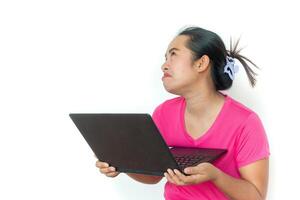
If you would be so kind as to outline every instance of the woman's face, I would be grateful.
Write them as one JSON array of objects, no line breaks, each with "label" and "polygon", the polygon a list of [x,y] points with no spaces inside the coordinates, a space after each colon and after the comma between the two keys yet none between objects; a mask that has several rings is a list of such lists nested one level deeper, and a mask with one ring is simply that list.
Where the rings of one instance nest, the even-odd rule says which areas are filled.
[{"label": "woman's face", "polygon": [[184,46],[189,37],[184,35],[180,35],[175,37],[171,42],[168,47],[166,54],[166,60],[164,64],[163,64],[161,68],[164,73],[171,76],[164,76],[162,79],[164,87],[168,92],[179,95],[188,90],[189,86],[196,82],[198,77],[198,73],[193,66],[194,64],[192,61],[192,52]]}]

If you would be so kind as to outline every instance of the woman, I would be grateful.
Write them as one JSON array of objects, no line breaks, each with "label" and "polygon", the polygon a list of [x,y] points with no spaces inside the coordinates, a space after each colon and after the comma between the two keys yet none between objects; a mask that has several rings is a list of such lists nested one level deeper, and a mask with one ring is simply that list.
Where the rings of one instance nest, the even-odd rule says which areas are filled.
[{"label": "woman", "polygon": [[[186,176],[179,171],[169,169],[164,174],[167,181],[165,185],[165,199],[172,200],[194,199],[209,200],[235,199],[262,200],[266,198],[268,182],[269,159],[269,144],[262,124],[257,114],[253,111],[229,96],[219,92],[230,88],[238,69],[234,59],[239,60],[246,72],[251,85],[255,86],[255,72],[247,65],[246,61],[256,65],[241,54],[237,48],[238,42],[227,51],[222,40],[216,33],[197,27],[189,27],[178,34],[169,44],[166,55],[166,60],[162,67],[164,74],[162,79],[164,87],[168,92],[178,95],[178,97],[167,100],[160,104],[154,111],[152,117],[168,146],[178,146],[212,148],[224,148],[228,150],[224,156],[212,163],[202,163],[194,167],[189,167],[185,169]],[[119,174],[114,168],[107,163],[98,160],[96,165],[105,176],[114,177]],[[159,182],[163,177],[134,174],[127,175],[140,182],[152,184]]]}]

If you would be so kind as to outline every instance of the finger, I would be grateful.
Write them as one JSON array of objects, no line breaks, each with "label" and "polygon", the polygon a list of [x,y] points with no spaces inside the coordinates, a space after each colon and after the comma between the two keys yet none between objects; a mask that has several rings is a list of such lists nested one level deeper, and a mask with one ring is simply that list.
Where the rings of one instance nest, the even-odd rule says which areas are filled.
[{"label": "finger", "polygon": [[108,169],[110,168],[100,168],[99,170],[102,174],[106,174],[112,172]]},{"label": "finger", "polygon": [[194,177],[192,176],[186,176],[179,171],[180,170],[175,169],[174,171],[177,176],[179,179],[180,180],[186,184],[189,184],[194,182]]},{"label": "finger", "polygon": [[114,177],[118,175],[120,173],[118,172],[112,172],[105,174],[105,175],[109,177]]},{"label": "finger", "polygon": [[212,166],[211,163],[204,162],[197,165],[197,166],[185,168],[189,171],[190,171],[189,174],[206,174],[208,168]]},{"label": "finger", "polygon": [[109,164],[104,162],[98,161],[96,163],[96,167],[102,168],[105,167],[109,167]]},{"label": "finger", "polygon": [[176,175],[174,174],[173,170],[169,169],[167,169],[168,174],[172,177]]},{"label": "finger", "polygon": [[115,172],[116,170],[116,168],[111,166],[110,168],[109,166],[109,170],[112,172]]},{"label": "finger", "polygon": [[179,170],[175,169],[174,170],[175,174],[176,174],[180,181],[187,182],[187,177],[180,172]]},{"label": "finger", "polygon": [[113,167],[107,167],[103,168],[100,168],[100,172],[102,173],[106,173],[115,172],[115,168]]},{"label": "finger", "polygon": [[168,169],[167,172],[164,173],[164,174],[168,181],[174,184],[176,184],[169,173],[168,174]]},{"label": "finger", "polygon": [[171,176],[171,177],[175,183],[179,185],[183,185],[185,183],[179,179],[177,175],[172,171],[174,170],[169,169],[167,170],[168,172]]},{"label": "finger", "polygon": [[169,182],[173,184],[176,184],[172,179],[170,175],[168,173],[164,173],[164,175]]}]

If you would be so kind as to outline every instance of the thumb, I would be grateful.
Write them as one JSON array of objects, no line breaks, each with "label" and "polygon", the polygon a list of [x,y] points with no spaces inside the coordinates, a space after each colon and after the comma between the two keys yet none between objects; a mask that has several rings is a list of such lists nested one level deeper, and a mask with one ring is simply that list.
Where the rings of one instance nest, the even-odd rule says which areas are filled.
[{"label": "thumb", "polygon": [[198,174],[199,172],[199,170],[197,166],[193,167],[188,167],[184,169],[184,172],[187,174]]}]

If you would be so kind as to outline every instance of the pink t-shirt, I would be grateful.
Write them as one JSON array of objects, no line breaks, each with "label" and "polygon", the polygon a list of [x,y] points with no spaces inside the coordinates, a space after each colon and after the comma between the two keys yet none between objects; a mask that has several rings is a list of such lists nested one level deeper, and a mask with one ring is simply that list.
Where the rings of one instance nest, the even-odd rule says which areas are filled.
[{"label": "pink t-shirt", "polygon": [[[212,125],[203,135],[194,140],[187,132],[185,128],[184,115],[186,104],[185,98],[180,96],[165,101],[156,107],[152,115],[154,121],[168,146],[200,147],[205,148],[219,148],[226,149],[229,151],[219,159],[213,162],[213,165],[229,175],[236,178],[240,178],[239,168],[270,155],[268,140],[262,123],[257,114],[248,108],[224,93],[225,98],[225,102],[220,112]],[[166,181],[164,195],[166,200],[220,200],[229,199],[226,195],[217,188],[210,180],[196,185],[178,186]]]}]

